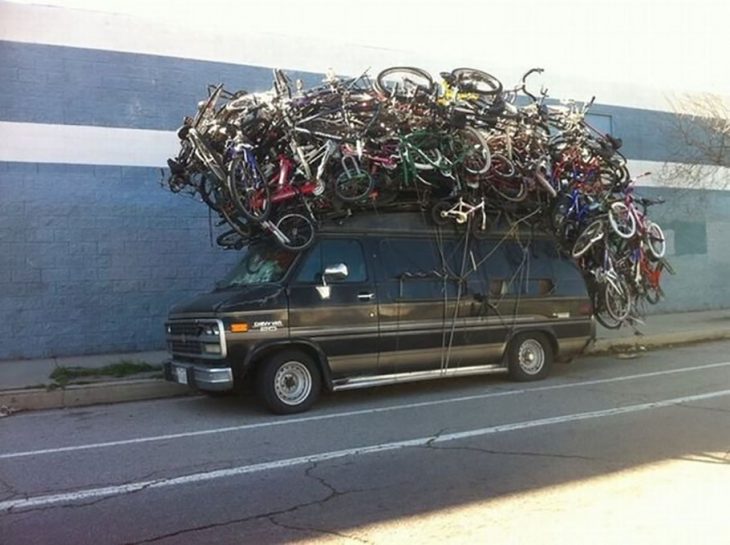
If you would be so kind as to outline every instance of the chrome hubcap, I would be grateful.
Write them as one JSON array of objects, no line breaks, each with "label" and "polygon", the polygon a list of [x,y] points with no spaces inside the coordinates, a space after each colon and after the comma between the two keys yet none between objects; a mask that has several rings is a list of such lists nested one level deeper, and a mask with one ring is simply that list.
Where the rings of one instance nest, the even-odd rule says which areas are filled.
[{"label": "chrome hubcap", "polygon": [[519,365],[524,372],[531,375],[539,373],[543,367],[545,362],[545,352],[540,342],[533,339],[527,339],[520,344],[518,355]]},{"label": "chrome hubcap", "polygon": [[293,406],[301,403],[306,400],[310,393],[312,388],[312,378],[308,368],[300,362],[295,361],[291,361],[282,365],[277,372],[274,379],[274,384],[276,395],[284,404]]}]

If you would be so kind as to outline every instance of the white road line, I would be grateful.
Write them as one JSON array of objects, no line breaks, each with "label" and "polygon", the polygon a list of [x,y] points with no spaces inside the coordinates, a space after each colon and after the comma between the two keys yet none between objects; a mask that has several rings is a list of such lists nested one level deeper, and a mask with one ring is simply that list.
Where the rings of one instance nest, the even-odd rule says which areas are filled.
[{"label": "white road line", "polygon": [[0,460],[77,451],[147,443],[234,432],[270,427],[379,413],[470,401],[496,397],[528,394],[536,392],[574,388],[602,384],[635,380],[660,376],[699,371],[730,366],[730,361],[711,364],[601,379],[517,389],[465,396],[375,408],[363,409],[326,414],[280,419],[251,424],[145,437],[79,445],[0,454]]},{"label": "white road line", "polygon": [[730,395],[730,389],[628,406],[499,425],[453,433],[359,447],[249,465],[170,478],[135,482],[122,485],[88,489],[59,494],[46,495],[0,502],[0,512],[25,509],[63,503],[69,503],[97,498],[115,496],[145,489],[158,489],[284,468],[342,458],[398,450],[410,447],[416,447],[506,432],[619,415],[679,405],[685,403],[711,399]]}]

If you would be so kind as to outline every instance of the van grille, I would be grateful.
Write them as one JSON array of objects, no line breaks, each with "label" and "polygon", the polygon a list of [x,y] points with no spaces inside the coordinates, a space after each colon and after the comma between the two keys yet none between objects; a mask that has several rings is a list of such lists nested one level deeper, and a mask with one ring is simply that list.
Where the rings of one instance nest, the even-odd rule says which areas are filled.
[{"label": "van grille", "polygon": [[221,359],[226,357],[226,344],[223,324],[220,320],[210,319],[191,319],[189,320],[174,320],[166,323],[166,337],[168,349],[172,356],[181,358],[190,357],[209,359]]}]

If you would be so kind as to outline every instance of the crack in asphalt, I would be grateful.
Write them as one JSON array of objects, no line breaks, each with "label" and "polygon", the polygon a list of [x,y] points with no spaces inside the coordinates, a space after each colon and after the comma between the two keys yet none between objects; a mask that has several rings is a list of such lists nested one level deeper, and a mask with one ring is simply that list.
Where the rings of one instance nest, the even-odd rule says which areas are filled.
[{"label": "crack in asphalt", "polygon": [[[12,507],[6,511],[5,515],[16,515],[49,511],[56,509],[76,509],[95,505],[112,499],[129,496],[144,491],[158,482],[153,481],[137,489],[116,495],[102,496],[93,500],[81,503],[63,503],[28,509],[16,509]],[[161,471],[156,470],[139,478],[140,481],[145,481],[150,479],[155,475]],[[76,490],[76,488],[62,489],[50,490],[47,492],[60,492]],[[26,493],[18,493],[17,495],[26,499],[32,497]],[[110,484],[105,486],[114,486],[114,482]]]},{"label": "crack in asphalt", "polygon": [[357,537],[340,534],[334,531],[323,529],[290,527],[273,519],[314,505],[323,505],[335,498],[352,493],[376,489],[355,489],[344,491],[338,490],[322,478],[315,476],[311,472],[318,467],[318,462],[312,462],[310,466],[305,470],[304,474],[328,489],[329,493],[322,498],[298,504],[288,508],[250,516],[188,528],[133,542],[127,542],[123,545],[139,545],[157,542],[164,539],[173,538],[190,533],[237,524],[261,520],[266,520],[279,527],[301,531],[312,531],[344,537],[363,543],[370,543]]},{"label": "crack in asphalt", "polygon": [[577,459],[587,461],[601,461],[600,458],[569,454],[547,453],[524,451],[510,451],[489,449],[477,447],[465,446],[453,446],[451,447],[434,445],[433,442],[438,438],[434,437],[431,441],[418,448],[425,448],[435,450],[455,450],[477,452],[483,454],[497,455],[514,456],[540,457],[564,459]]},{"label": "crack in asphalt", "polygon": [[[298,531],[321,533],[335,536],[347,539],[361,543],[369,544],[372,543],[357,536],[342,533],[329,529],[315,527],[301,526],[295,526],[290,523],[286,524],[280,521],[276,520],[276,516],[282,516],[277,514],[267,517],[271,523],[282,528]],[[362,489],[356,489],[345,491],[340,491],[323,478],[312,473],[318,466],[319,462],[313,462],[312,465],[305,470],[305,475],[314,480],[324,487],[330,490],[330,494],[318,503],[322,505],[340,496],[351,493],[363,491]]]},{"label": "crack in asphalt", "polygon": [[17,488],[2,477],[0,477],[0,486],[5,490],[2,492],[6,492],[10,494],[9,496],[2,498],[3,500],[12,499],[23,495]]},{"label": "crack in asphalt", "polygon": [[686,403],[681,403],[676,406],[700,410],[714,412],[730,413],[730,409],[725,409],[717,407],[711,407],[694,405]]}]

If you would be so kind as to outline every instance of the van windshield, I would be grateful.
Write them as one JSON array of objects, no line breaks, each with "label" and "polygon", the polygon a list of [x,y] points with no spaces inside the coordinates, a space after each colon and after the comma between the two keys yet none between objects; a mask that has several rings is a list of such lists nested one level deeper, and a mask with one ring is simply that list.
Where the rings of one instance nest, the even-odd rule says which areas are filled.
[{"label": "van windshield", "polygon": [[216,289],[225,289],[249,285],[276,282],[280,281],[289,269],[297,254],[271,245],[259,244],[247,247],[242,251],[243,257],[230,273],[216,285]]}]

